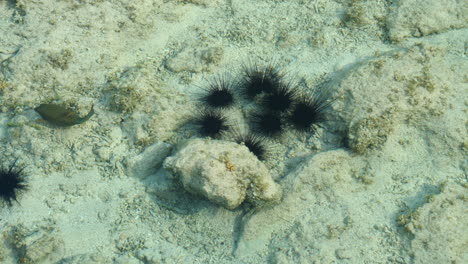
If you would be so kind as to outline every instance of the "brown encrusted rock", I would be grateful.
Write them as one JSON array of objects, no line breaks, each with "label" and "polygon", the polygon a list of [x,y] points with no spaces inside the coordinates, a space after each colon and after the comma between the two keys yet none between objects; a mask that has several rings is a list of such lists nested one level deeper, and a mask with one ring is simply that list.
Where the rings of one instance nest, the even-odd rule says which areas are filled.
[{"label": "brown encrusted rock", "polygon": [[235,209],[246,199],[256,205],[260,205],[272,202],[278,202],[281,198],[282,193],[281,188],[278,184],[274,182],[268,170],[262,162],[244,146],[231,142],[203,139],[194,139],[186,142],[175,155],[166,159],[164,164],[165,168],[178,176],[184,188],[189,192],[206,197],[207,199],[228,209]]}]

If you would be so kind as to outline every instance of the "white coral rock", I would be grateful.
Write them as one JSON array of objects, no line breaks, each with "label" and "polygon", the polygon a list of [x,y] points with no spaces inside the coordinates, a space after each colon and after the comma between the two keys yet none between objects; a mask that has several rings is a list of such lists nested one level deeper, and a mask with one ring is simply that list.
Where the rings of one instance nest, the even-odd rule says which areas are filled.
[{"label": "white coral rock", "polygon": [[191,139],[181,146],[174,156],[169,157],[165,160],[164,167],[169,171],[178,176],[185,190],[191,193],[203,196],[209,200],[228,209],[234,209],[240,205],[245,199],[250,202],[258,206],[267,203],[277,202],[281,199],[282,193],[281,187],[274,182],[268,170],[263,163],[258,160],[256,156],[249,151],[247,147],[240,145],[236,143],[217,140],[201,139]]}]

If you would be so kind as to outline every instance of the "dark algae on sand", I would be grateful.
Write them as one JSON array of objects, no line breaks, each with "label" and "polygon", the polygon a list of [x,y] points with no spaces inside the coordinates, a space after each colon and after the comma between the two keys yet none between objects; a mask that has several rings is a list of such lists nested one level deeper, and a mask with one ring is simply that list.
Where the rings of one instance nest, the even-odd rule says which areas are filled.
[{"label": "dark algae on sand", "polygon": [[93,106],[87,115],[83,117],[79,117],[77,113],[64,107],[64,106],[56,104],[41,104],[34,110],[39,113],[43,119],[54,125],[62,127],[66,127],[75,125],[83,123],[89,119],[94,115],[94,111]]}]

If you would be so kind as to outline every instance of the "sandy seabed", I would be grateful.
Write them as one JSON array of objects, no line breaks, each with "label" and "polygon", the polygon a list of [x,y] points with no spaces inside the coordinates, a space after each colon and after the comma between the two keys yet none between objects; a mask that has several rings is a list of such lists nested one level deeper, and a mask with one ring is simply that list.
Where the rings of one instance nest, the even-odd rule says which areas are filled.
[{"label": "sandy seabed", "polygon": [[[380,263],[468,263],[467,169],[468,5],[465,1],[447,0],[329,0],[248,1],[244,0],[135,0],[64,0],[60,1],[0,0],[0,163],[6,166],[17,160],[27,176],[29,187],[11,207],[0,207],[0,263]],[[164,160],[176,152],[178,143],[198,135],[189,122],[197,106],[194,99],[210,78],[224,74],[238,79],[242,64],[277,65],[285,71],[303,94],[318,88],[331,90],[334,102],[330,111],[331,120],[314,134],[299,134],[288,130],[281,138],[270,142],[272,151],[265,163],[274,179],[284,190],[280,204],[255,208],[245,204],[235,210],[228,210],[184,191],[174,176],[163,167]],[[33,108],[51,102],[67,106],[83,117],[93,105],[96,113],[88,122],[65,129],[44,124]],[[242,110],[230,113],[242,126],[244,113],[256,105],[242,101]]]}]

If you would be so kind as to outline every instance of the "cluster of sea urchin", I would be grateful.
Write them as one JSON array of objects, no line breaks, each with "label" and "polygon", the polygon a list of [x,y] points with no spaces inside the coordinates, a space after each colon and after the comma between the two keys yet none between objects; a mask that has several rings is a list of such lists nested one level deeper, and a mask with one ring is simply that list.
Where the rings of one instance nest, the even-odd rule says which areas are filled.
[{"label": "cluster of sea urchin", "polygon": [[327,120],[326,111],[331,103],[330,94],[322,89],[315,89],[311,94],[307,95],[298,91],[294,82],[285,80],[285,74],[275,65],[262,66],[255,64],[243,67],[241,77],[236,81],[232,81],[225,75],[219,76],[212,80],[199,98],[203,108],[195,119],[200,135],[217,138],[229,130],[231,126],[224,110],[233,107],[238,100],[235,93],[249,100],[254,100],[258,102],[259,108],[249,115],[250,132],[243,133],[236,130],[234,134],[235,141],[248,147],[260,160],[265,160],[267,151],[266,138],[274,138],[279,136],[287,127],[291,127],[297,131],[315,133],[317,128]]},{"label": "cluster of sea urchin", "polygon": [[326,113],[332,101],[329,91],[322,88],[316,88],[309,94],[298,91],[296,85],[293,81],[285,81],[285,75],[276,67],[269,66],[262,68],[257,67],[245,69],[246,74],[241,84],[240,89],[245,91],[251,89],[250,86],[256,82],[256,78],[260,77],[268,79],[263,81],[269,85],[263,91],[255,96],[260,96],[260,110],[254,113],[250,118],[253,132],[268,137],[275,137],[281,134],[286,127],[291,127],[297,131],[315,133],[318,127],[322,125],[327,120]]},{"label": "cluster of sea urchin", "polygon": [[223,110],[224,110],[233,106],[236,100],[233,91],[233,86],[226,75],[218,76],[215,79],[211,80],[208,86],[199,98],[199,100],[203,107],[198,113],[198,115],[195,119],[195,124],[199,127],[199,131],[202,136],[207,136],[215,138],[220,136],[224,132],[228,130],[229,126],[227,118]]}]

